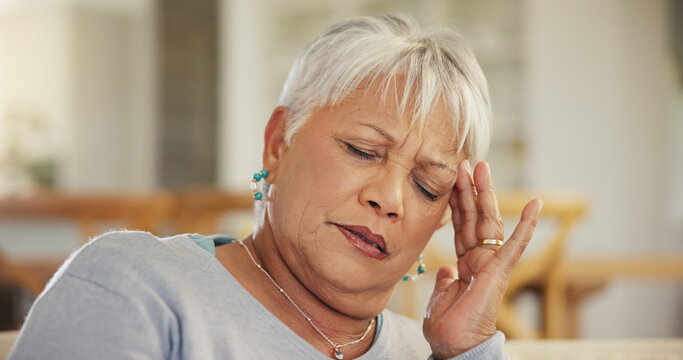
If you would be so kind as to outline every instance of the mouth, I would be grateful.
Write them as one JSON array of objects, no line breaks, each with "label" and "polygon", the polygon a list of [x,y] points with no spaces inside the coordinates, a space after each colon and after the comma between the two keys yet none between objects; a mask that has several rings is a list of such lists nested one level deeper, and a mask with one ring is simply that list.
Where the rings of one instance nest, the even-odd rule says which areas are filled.
[{"label": "mouth", "polygon": [[366,227],[362,226],[344,225],[334,224],[353,246],[368,256],[378,259],[383,259],[387,257],[388,253],[386,248],[386,244],[382,236],[383,235],[376,234]]}]

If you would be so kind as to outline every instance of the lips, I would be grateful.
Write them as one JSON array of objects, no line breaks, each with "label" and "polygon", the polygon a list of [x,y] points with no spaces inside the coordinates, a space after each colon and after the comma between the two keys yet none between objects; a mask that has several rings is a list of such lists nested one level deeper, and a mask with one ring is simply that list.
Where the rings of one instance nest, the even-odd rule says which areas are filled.
[{"label": "lips", "polygon": [[371,230],[364,226],[343,225],[335,224],[338,228],[351,244],[355,246],[359,250],[369,256],[374,258],[381,259],[385,258],[388,254],[385,241],[381,235],[373,233]]}]

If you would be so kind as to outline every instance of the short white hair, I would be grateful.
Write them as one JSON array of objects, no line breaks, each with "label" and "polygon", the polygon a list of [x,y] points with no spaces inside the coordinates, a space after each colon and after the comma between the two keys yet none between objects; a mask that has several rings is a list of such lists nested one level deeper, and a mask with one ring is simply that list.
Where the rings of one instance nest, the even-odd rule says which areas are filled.
[{"label": "short white hair", "polygon": [[382,102],[386,99],[391,84],[396,84],[397,76],[403,77],[401,99],[397,99],[399,116],[410,116],[412,124],[424,122],[433,106],[442,101],[451,115],[455,131],[454,138],[458,140],[456,151],[464,151],[467,158],[474,162],[484,159],[489,146],[491,113],[487,81],[470,47],[460,35],[450,29],[438,28],[423,31],[414,19],[404,16],[381,15],[349,19],[333,25],[306,47],[296,60],[283,87],[279,102],[291,112],[286,128],[285,139],[288,144],[313,112],[325,106],[338,105],[356,90],[374,88],[379,89]]}]

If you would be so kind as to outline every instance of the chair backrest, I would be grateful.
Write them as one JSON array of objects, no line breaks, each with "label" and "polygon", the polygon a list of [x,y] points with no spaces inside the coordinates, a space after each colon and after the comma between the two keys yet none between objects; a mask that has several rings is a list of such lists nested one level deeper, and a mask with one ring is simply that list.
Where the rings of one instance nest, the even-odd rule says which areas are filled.
[{"label": "chair backrest", "polygon": [[583,197],[575,195],[550,194],[542,196],[519,193],[505,193],[502,197],[500,209],[502,215],[519,215],[528,199],[535,197],[544,199],[544,205],[539,222],[546,220],[554,220],[553,232],[545,240],[541,249],[516,265],[508,285],[507,294],[515,294],[523,287],[538,284],[547,278],[550,268],[559,265],[564,258],[564,250],[571,231],[578,223],[587,210],[587,202]]},{"label": "chair backrest", "polygon": [[19,331],[6,331],[0,332],[0,360],[3,360],[7,358],[12,347],[18,337]]}]

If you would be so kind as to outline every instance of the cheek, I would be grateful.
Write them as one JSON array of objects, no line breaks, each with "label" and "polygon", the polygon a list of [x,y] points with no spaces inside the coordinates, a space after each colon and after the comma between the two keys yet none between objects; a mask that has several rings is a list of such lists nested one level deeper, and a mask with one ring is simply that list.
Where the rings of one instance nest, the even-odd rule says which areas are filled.
[{"label": "cheek", "polygon": [[357,195],[365,181],[368,171],[360,171],[358,167],[354,167],[349,160],[335,144],[330,144],[330,142],[320,141],[320,146],[317,146],[307,157],[307,166],[311,174],[314,178],[310,190],[319,201],[320,205],[340,205]]},{"label": "cheek", "polygon": [[353,171],[345,162],[343,155],[330,141],[321,136],[317,137],[310,136],[305,138],[300,138],[301,142],[292,147],[281,163],[277,181],[273,193],[273,200],[270,204],[272,211],[275,230],[283,231],[288,234],[298,234],[316,232],[316,226],[328,220],[327,213],[336,209],[350,198],[361,182],[358,174],[352,177]]},{"label": "cheek", "polygon": [[314,197],[312,193],[306,190],[313,188],[308,169],[302,167],[302,164],[296,160],[298,155],[283,157],[278,170],[278,175],[270,194],[271,199],[268,203],[268,208],[269,220],[274,232],[282,238],[293,239],[295,234],[300,233],[302,229],[297,229],[302,223],[301,219],[306,211],[307,205],[311,202]]},{"label": "cheek", "polygon": [[423,204],[422,211],[411,212],[404,219],[404,233],[413,235],[410,237],[412,240],[413,246],[421,251],[425,246],[439,226],[443,217],[447,204],[443,205],[425,208]]}]

